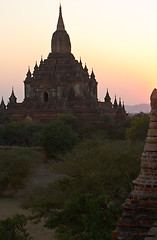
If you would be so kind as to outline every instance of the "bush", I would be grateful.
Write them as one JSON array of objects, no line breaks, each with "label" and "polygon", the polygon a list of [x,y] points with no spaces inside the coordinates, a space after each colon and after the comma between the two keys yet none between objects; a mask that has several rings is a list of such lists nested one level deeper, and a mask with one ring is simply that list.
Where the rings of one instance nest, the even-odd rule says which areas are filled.
[{"label": "bush", "polygon": [[119,215],[121,211],[120,207],[110,203],[109,198],[105,195],[94,197],[88,194],[75,197],[65,204],[64,210],[60,211],[54,210],[55,211],[50,211],[48,219],[46,222],[45,226],[50,229],[56,229],[56,239],[87,240],[92,240],[97,239],[102,240],[106,239],[108,240],[112,239],[112,231],[115,227],[115,223],[118,219]]},{"label": "bush", "polygon": [[23,187],[25,184],[28,177],[31,173],[33,169],[33,168],[37,163],[39,160],[39,153],[27,148],[14,148],[10,150],[0,150],[0,191],[2,191],[8,189],[14,189],[16,193],[18,189]]},{"label": "bush", "polygon": [[77,117],[71,114],[58,114],[56,120],[57,121],[62,121],[66,124],[70,126],[74,132],[80,133],[81,122],[80,121]]},{"label": "bush", "polygon": [[16,146],[40,146],[40,133],[42,130],[44,125],[41,123],[33,123],[15,122],[9,122],[0,128],[0,143],[1,145]]},{"label": "bush", "polygon": [[148,115],[144,115],[143,117],[143,115],[140,117],[138,116],[134,118],[131,122],[131,126],[126,131],[126,139],[137,140],[145,140],[145,138],[146,138],[149,125],[149,117]]},{"label": "bush", "polygon": [[74,145],[78,142],[78,137],[76,133],[72,130],[70,126],[61,121],[57,120],[59,121],[55,121],[47,125],[44,129],[41,135],[41,141],[42,145],[45,150],[47,154],[47,157],[50,159],[57,156],[57,154],[63,154],[68,151],[72,149]]},{"label": "bush", "polygon": [[8,218],[5,220],[0,220],[0,239],[3,240],[30,240],[32,239],[28,233],[27,232],[25,227],[27,222],[27,218],[23,215],[16,214],[18,215],[14,215],[12,218]]},{"label": "bush", "polygon": [[37,147],[41,146],[40,136],[43,129],[45,125],[43,123],[39,122],[31,122],[33,123],[29,123],[25,125],[26,137],[26,146],[34,146],[36,147],[39,146]]},{"label": "bush", "polygon": [[94,122],[83,124],[80,128],[80,135],[81,135],[83,139],[93,139],[97,138],[108,139],[125,139],[125,134],[126,130],[129,126],[130,122],[130,119],[127,119],[122,121],[116,120],[107,116],[104,118],[99,122]]}]

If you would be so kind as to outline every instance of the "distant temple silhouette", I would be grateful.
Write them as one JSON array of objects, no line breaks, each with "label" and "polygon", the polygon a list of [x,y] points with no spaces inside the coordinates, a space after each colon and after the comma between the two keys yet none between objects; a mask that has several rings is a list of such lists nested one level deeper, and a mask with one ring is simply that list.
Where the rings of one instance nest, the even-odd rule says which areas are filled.
[{"label": "distant temple silhouette", "polygon": [[126,115],[125,107],[121,103],[121,98],[118,105],[116,97],[113,105],[111,101],[108,90],[104,99],[104,102],[99,102],[97,98],[97,82],[93,70],[89,75],[87,65],[83,66],[81,60],[79,62],[76,60],[71,52],[71,44],[69,36],[65,29],[62,14],[62,9],[60,4],[58,23],[56,31],[53,34],[51,44],[51,51],[49,54],[47,59],[43,60],[42,57],[39,66],[36,62],[33,73],[28,69],[24,83],[25,93],[24,99],[22,103],[18,103],[13,89],[7,106],[6,107],[2,97],[0,108],[0,112],[4,112],[9,116],[10,120],[19,121],[23,121],[29,118],[31,121],[38,121],[47,122],[56,118],[57,114],[72,114],[84,121],[96,121],[102,119],[103,116],[110,116],[119,119],[124,119]]}]

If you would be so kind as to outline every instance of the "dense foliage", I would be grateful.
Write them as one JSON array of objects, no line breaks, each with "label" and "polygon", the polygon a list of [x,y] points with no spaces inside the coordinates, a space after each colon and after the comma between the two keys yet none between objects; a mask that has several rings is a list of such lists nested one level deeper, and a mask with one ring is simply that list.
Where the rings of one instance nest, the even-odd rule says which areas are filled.
[{"label": "dense foliage", "polygon": [[67,124],[71,127],[73,131],[78,133],[80,132],[80,128],[82,127],[81,121],[75,116],[71,114],[58,114],[57,119],[56,117],[56,121],[62,121],[66,124]]},{"label": "dense foliage", "polygon": [[[63,130],[63,134],[55,132],[52,134],[59,134],[57,141],[59,141],[60,136],[64,138],[63,136],[65,131],[70,131],[70,130],[67,130],[67,124],[72,131],[71,131],[70,136],[75,135],[76,139],[76,133],[80,140],[87,139],[94,139],[95,137],[111,139],[125,139],[125,137],[132,140],[141,139],[143,140],[146,136],[147,131],[149,122],[149,118],[148,115],[144,114],[138,116],[132,118],[134,119],[129,118],[120,121],[106,116],[101,122],[96,122],[86,123],[82,124],[78,118],[70,114],[59,114],[56,120],[47,125],[39,122],[33,122],[29,123],[21,122],[11,122],[5,121],[0,126],[0,145],[17,146],[39,146],[43,145],[46,146],[43,139],[47,136],[42,137],[45,133],[48,137],[47,130],[43,129],[50,129],[51,125],[53,129],[52,131],[53,133],[54,129],[61,128],[61,122],[65,124],[66,130]],[[56,152],[64,152],[61,148]],[[63,145],[67,142],[64,140]],[[43,134],[41,139],[41,133]],[[69,142],[71,138],[70,137]]]},{"label": "dense foliage", "polygon": [[146,115],[138,116],[137,116],[132,119],[130,129],[129,127],[126,131],[126,137],[127,139],[136,140],[144,140],[146,138],[149,124],[149,116],[145,114]]},{"label": "dense foliage", "polygon": [[66,203],[63,210],[59,211],[51,211],[47,219],[45,226],[51,229],[56,227],[56,238],[59,239],[92,240],[97,239],[102,240],[107,239],[111,239],[111,233],[115,225],[115,221],[121,212],[119,207],[114,204],[111,204],[108,197],[106,195],[102,195],[97,197],[92,197],[94,196],[86,194],[75,197]]},{"label": "dense foliage", "polygon": [[46,191],[35,193],[25,199],[24,206],[26,208],[32,209],[33,216],[39,218],[44,216],[45,220],[45,226],[51,229],[56,229],[56,239],[63,240],[77,240],[81,239],[85,240],[104,239],[108,240],[112,239],[111,234],[121,213],[121,205],[124,200],[132,188],[132,180],[137,177],[139,170],[141,152],[143,147],[143,143],[138,143],[135,145],[129,142],[123,141],[118,141],[100,140],[87,140],[79,144],[72,152],[65,155],[60,162],[53,163],[53,171],[61,174],[62,178],[51,184]]},{"label": "dense foliage", "polygon": [[42,145],[44,148],[47,154],[47,157],[51,159],[52,158],[56,156],[58,154],[62,154],[66,152],[71,150],[73,147],[78,141],[78,137],[76,133],[72,130],[72,128],[63,121],[58,120],[58,121],[51,122],[51,123],[46,126],[45,127],[41,135],[41,139]]},{"label": "dense foliage", "polygon": [[0,145],[17,146],[40,146],[40,133],[42,130],[44,126],[44,124],[40,123],[29,123],[19,122],[11,122],[4,124],[0,129]]},{"label": "dense foliage", "polygon": [[8,218],[4,220],[0,220],[0,239],[3,240],[30,240],[32,239],[28,233],[25,227],[27,222],[27,218],[23,215],[17,215],[19,214],[15,215],[11,218]]},{"label": "dense foliage", "polygon": [[15,190],[15,192],[20,188],[22,188],[25,184],[27,179],[30,175],[32,171],[34,166],[36,165],[39,160],[39,154],[36,152],[30,149],[26,148],[14,148],[12,149],[4,150],[0,150],[0,192],[7,189],[11,189]]}]

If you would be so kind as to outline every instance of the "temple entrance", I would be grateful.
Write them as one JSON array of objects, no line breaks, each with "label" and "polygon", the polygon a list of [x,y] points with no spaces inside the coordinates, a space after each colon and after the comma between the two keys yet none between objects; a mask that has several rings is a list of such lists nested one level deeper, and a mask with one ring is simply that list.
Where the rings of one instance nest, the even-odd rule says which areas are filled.
[{"label": "temple entrance", "polygon": [[44,102],[48,102],[49,101],[49,97],[47,92],[44,92],[43,97]]}]

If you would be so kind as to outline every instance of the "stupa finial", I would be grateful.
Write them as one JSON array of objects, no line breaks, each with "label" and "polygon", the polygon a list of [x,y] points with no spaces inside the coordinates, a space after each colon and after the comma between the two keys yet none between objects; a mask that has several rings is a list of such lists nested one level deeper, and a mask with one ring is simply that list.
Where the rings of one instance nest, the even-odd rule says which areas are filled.
[{"label": "stupa finial", "polygon": [[62,8],[61,3],[60,1],[59,12],[59,16],[57,26],[57,30],[65,30],[64,21],[63,22],[62,12]]},{"label": "stupa finial", "polygon": [[152,111],[157,111],[157,89],[155,88],[152,92],[151,96],[150,97]]}]

